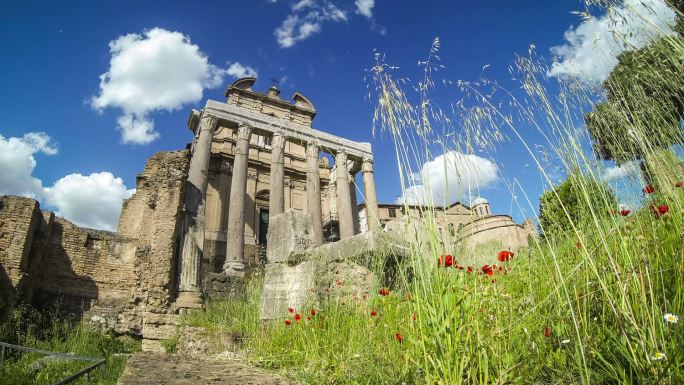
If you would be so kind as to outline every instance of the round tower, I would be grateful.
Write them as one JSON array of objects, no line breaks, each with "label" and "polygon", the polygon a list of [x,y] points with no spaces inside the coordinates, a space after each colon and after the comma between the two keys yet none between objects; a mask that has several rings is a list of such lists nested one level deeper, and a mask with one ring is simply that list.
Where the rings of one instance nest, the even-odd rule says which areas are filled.
[{"label": "round tower", "polygon": [[491,210],[490,205],[487,199],[481,197],[477,197],[472,203],[472,210],[477,217],[485,217],[491,215]]}]

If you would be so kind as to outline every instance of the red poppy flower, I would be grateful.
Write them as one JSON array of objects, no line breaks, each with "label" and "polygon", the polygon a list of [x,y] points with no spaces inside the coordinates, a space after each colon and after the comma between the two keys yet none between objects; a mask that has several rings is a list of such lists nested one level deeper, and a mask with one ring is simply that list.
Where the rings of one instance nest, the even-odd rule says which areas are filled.
[{"label": "red poppy flower", "polygon": [[643,191],[645,194],[650,194],[655,192],[655,190],[653,186],[649,184],[650,185],[645,186],[645,189],[644,187]]},{"label": "red poppy flower", "polygon": [[376,317],[377,315],[377,311],[373,310],[370,312],[370,316],[372,317]]},{"label": "red poppy flower", "polygon": [[661,205],[659,206],[658,207],[658,211],[660,214],[664,214],[668,212],[669,210],[669,206],[667,205]]},{"label": "red poppy flower", "polygon": [[660,218],[661,215],[666,214],[669,210],[669,206],[667,205],[662,205],[656,206],[657,205],[653,204],[650,206],[656,218]]},{"label": "red poppy flower", "polygon": [[394,337],[396,341],[397,340],[400,343],[402,343],[404,339],[404,337],[399,333],[395,333]]},{"label": "red poppy flower", "polygon": [[460,270],[464,270],[464,266],[459,265],[458,268]]},{"label": "red poppy flower", "polygon": [[679,188],[684,187],[684,181],[678,181],[677,183],[676,181],[675,187]]},{"label": "red poppy flower", "polygon": [[284,320],[285,325],[287,325],[287,326],[291,325],[292,321],[288,319]]},{"label": "red poppy flower", "polygon": [[472,266],[468,266],[467,271],[468,273],[472,273],[473,271],[473,270]]},{"label": "red poppy flower", "polygon": [[500,251],[498,254],[498,259],[500,262],[504,262],[508,261],[513,258],[514,254],[513,252],[509,251]]},{"label": "red poppy flower", "polygon": [[294,317],[294,320],[299,322],[300,320],[301,322],[301,318],[302,318],[300,314],[296,314]]},{"label": "red poppy flower", "polygon": [[620,215],[624,216],[628,216],[631,212],[630,210],[624,209],[620,211]]},{"label": "red poppy flower", "polygon": [[547,337],[547,338],[551,336],[551,328],[547,326],[544,331],[544,336]]},{"label": "red poppy flower", "polygon": [[288,312],[290,313],[294,313],[295,311],[296,310],[292,308],[288,308]]},{"label": "red poppy flower", "polygon": [[318,312],[314,309],[311,310],[311,315],[316,315],[317,313]]},{"label": "red poppy flower", "polygon": [[383,296],[387,296],[390,295],[390,290],[384,287],[379,290],[379,294]]},{"label": "red poppy flower", "polygon": [[493,269],[492,267],[488,265],[484,265],[482,268],[482,272],[485,274],[489,275],[493,275],[494,273]]},{"label": "red poppy flower", "polygon": [[412,316],[412,320],[415,321],[416,319],[416,313],[414,312]]},{"label": "red poppy flower", "polygon": [[308,321],[309,320],[312,320],[312,317],[311,316],[307,316]]}]

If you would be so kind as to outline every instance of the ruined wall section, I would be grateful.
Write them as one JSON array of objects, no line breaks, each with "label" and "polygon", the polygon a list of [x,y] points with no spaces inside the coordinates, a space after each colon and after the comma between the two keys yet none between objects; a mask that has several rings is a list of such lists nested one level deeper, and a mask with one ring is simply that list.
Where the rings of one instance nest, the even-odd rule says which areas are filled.
[{"label": "ruined wall section", "polygon": [[34,239],[40,236],[39,232],[42,227],[43,215],[36,200],[28,198],[9,196],[0,196],[0,303],[13,305],[18,298],[30,297],[33,277],[28,274],[31,268],[39,262],[40,248],[33,246]]},{"label": "ruined wall section", "polygon": [[135,240],[138,246],[135,270],[141,295],[147,298],[147,305],[156,308],[168,307],[175,297],[175,276],[177,261],[178,241],[182,224],[184,185],[186,181],[189,164],[189,151],[159,152],[149,159],[143,172],[138,177],[136,194],[124,202],[117,233],[120,238]]},{"label": "ruined wall section", "polygon": [[81,316],[118,332],[139,332],[141,325],[141,319],[136,313],[136,301],[131,283],[135,278],[134,273],[136,243],[119,238],[112,232],[81,228],[65,219],[57,217],[50,229],[44,256],[41,262],[39,279],[36,283],[34,303],[47,308],[54,308]]},{"label": "ruined wall section", "polygon": [[176,280],[178,265],[178,252],[180,235],[182,231],[184,194],[190,159],[189,151],[159,152],[149,159],[143,172],[138,176],[136,193],[123,204],[117,235],[134,241],[137,245],[135,264],[132,270],[134,276],[129,282],[129,286],[134,287],[135,295],[142,321],[143,349],[155,350],[161,347],[160,341],[172,336],[178,321],[176,311],[173,305],[176,295]]},{"label": "ruined wall section", "polygon": [[116,332],[142,335],[144,339],[158,342],[171,336],[177,322],[177,312],[174,306],[178,260],[178,243],[182,229],[183,204],[189,161],[189,151],[159,152],[149,159],[143,172],[138,177],[136,193],[123,204],[118,233],[81,228],[65,219],[56,217],[50,211],[41,211],[38,202],[33,199],[10,196],[0,196],[0,301],[11,305],[18,299],[43,307],[54,308],[77,315]]}]

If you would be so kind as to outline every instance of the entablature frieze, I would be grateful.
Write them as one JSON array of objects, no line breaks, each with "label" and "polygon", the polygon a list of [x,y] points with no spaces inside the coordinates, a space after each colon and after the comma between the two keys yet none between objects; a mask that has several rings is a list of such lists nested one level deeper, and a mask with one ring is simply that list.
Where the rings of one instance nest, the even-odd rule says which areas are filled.
[{"label": "entablature frieze", "polygon": [[[339,151],[344,151],[352,158],[359,161],[366,159],[374,159],[370,143],[362,142],[356,142],[305,126],[247,109],[211,100],[208,100],[201,114],[204,115],[208,114],[222,120],[231,122],[238,125],[250,125],[255,131],[281,134],[291,141],[296,141],[303,145],[312,142],[318,144],[320,150],[334,155]],[[201,112],[194,110],[188,121],[191,130],[196,130],[192,125],[196,125],[200,119],[192,119]]]}]

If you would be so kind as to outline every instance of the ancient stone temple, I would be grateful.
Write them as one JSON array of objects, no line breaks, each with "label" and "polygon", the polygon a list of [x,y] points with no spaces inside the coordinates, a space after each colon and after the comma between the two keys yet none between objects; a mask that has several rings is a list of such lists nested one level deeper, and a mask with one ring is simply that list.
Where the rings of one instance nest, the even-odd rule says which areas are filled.
[{"label": "ancient stone temple", "polygon": [[[42,307],[59,307],[60,311],[74,314],[110,330],[142,336],[144,350],[159,350],[163,340],[172,337],[177,329],[179,314],[189,308],[201,306],[203,293],[231,285],[258,263],[265,250],[270,218],[292,207],[310,217],[312,243],[319,244],[352,237],[358,232],[356,192],[362,191],[371,214],[377,206],[373,174],[373,157],[370,144],[356,142],[314,129],[311,125],[317,111],[305,96],[295,92],[291,101],[283,100],[274,86],[265,93],[254,92],[255,78],[244,78],[233,83],[226,92],[227,102],[208,100],[204,108],[190,112],[188,126],[195,136],[186,150],[158,153],[149,159],[144,170],[137,178],[135,194],[123,203],[117,233],[82,228],[41,208],[35,199],[4,196],[0,200],[0,306],[23,302]],[[364,186],[356,186],[354,176],[363,172]],[[379,228],[378,221],[369,221],[369,227]]]},{"label": "ancient stone temple", "polygon": [[[363,193],[371,217],[377,218],[377,203],[373,173],[373,157],[370,144],[356,142],[314,129],[311,124],[317,112],[312,102],[300,93],[295,93],[290,101],[282,99],[277,88],[271,87],[266,94],[252,90],[256,78],[243,78],[233,83],[226,91],[227,102],[208,101],[202,110],[193,110],[188,119],[188,126],[195,135],[191,148],[192,152],[185,198],[185,219],[180,254],[180,299],[189,306],[198,302],[202,288],[203,275],[220,274],[230,277],[241,277],[250,266],[257,265],[265,256],[269,218],[292,208],[308,213],[312,221],[314,239],[318,244],[348,238],[359,232],[356,196],[359,189],[354,181],[358,171],[363,174]],[[369,228],[378,228],[378,221],[369,221]],[[334,159],[333,167],[328,159]]]}]

